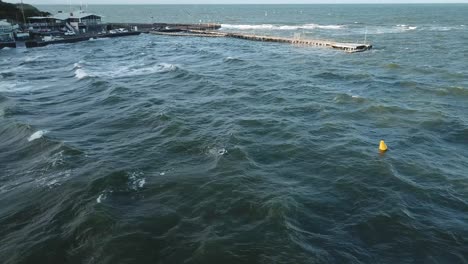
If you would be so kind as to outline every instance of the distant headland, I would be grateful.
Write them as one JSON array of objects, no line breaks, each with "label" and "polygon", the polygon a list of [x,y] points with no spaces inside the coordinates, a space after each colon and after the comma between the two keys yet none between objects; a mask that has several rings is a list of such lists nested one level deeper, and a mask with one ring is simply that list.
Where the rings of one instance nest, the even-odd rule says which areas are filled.
[{"label": "distant headland", "polygon": [[[0,20],[5,19],[11,22],[19,23],[24,21],[25,18],[35,16],[47,16],[52,15],[48,12],[44,12],[33,6],[28,4],[22,4],[18,3],[16,4],[6,3],[0,0]],[[23,15],[23,11],[24,9],[24,17]]]}]

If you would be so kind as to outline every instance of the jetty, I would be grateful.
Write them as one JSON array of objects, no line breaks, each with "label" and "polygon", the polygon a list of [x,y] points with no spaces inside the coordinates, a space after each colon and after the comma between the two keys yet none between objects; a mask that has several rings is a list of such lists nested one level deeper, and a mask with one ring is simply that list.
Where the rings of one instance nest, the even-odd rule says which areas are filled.
[{"label": "jetty", "polygon": [[157,30],[153,30],[149,32],[156,35],[179,36],[206,37],[221,37],[234,38],[254,41],[267,42],[285,43],[297,45],[324,47],[336,49],[341,50],[350,53],[360,52],[372,49],[372,45],[365,43],[361,44],[357,43],[350,43],[338,42],[323,40],[307,39],[296,36],[292,38],[273,36],[260,35],[239,33],[231,32],[223,32],[207,30],[188,30],[172,31],[170,32]]},{"label": "jetty", "polygon": [[190,24],[176,23],[150,23],[152,24],[144,23],[109,23],[107,27],[116,28],[127,28],[136,29],[143,33],[148,33],[152,31],[167,32],[179,32],[193,30],[198,30],[202,31],[209,30],[217,30],[221,28],[221,24],[209,23]]}]

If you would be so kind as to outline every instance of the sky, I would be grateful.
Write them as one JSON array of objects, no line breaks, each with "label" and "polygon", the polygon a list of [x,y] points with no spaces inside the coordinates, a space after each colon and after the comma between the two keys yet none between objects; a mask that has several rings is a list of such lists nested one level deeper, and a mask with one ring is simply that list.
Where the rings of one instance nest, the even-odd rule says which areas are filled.
[{"label": "sky", "polygon": [[[24,3],[39,5],[44,4],[55,4],[68,5],[69,3],[73,5],[80,5],[80,3],[93,5],[91,4],[225,4],[248,3],[255,4],[253,3],[264,4],[288,4],[295,3],[306,4],[329,3],[329,4],[342,3],[350,4],[351,3],[468,3],[468,0],[327,0],[255,0],[238,0],[240,1],[232,0],[24,0]],[[4,2],[16,3],[21,1],[19,0],[4,0]]]}]

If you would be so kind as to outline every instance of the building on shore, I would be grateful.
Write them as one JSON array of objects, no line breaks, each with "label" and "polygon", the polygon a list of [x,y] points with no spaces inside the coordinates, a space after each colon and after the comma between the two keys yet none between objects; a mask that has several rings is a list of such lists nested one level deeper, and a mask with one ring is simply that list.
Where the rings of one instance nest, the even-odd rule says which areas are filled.
[{"label": "building on shore", "polygon": [[56,14],[52,16],[44,17],[28,17],[28,29],[36,33],[42,33],[49,32],[47,33],[62,32],[71,31],[78,34],[82,33],[95,32],[99,32],[104,30],[106,26],[102,24],[102,18],[104,17],[93,13],[89,13],[82,10],[71,12],[64,12],[60,11]]}]

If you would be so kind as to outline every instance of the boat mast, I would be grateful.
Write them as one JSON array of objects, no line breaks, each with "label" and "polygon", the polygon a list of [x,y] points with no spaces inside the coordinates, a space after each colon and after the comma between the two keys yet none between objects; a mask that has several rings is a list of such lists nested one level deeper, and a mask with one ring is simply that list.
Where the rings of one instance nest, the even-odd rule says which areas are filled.
[{"label": "boat mast", "polygon": [[25,16],[24,11],[24,7],[23,0],[21,0],[21,10],[23,18],[23,23],[26,24]]}]

